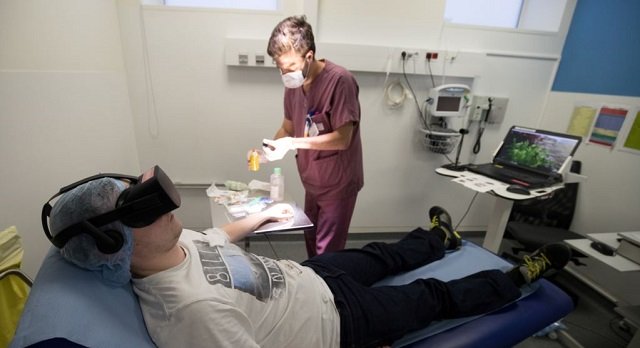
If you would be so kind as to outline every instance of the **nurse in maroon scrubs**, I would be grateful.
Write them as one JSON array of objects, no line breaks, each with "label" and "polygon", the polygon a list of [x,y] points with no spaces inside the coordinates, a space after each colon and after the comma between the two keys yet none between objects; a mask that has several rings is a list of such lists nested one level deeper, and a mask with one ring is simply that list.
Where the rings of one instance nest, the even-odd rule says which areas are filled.
[{"label": "nurse in maroon scrubs", "polygon": [[360,134],[360,106],[358,98],[359,87],[353,75],[344,68],[324,59],[317,60],[313,33],[304,16],[293,16],[283,20],[273,30],[268,46],[268,53],[274,60],[280,72],[285,86],[284,101],[284,119],[273,140],[265,140],[264,152],[268,161],[281,160],[288,151],[295,150],[299,174],[305,190],[305,212],[314,224],[314,228],[304,232],[309,257],[329,251],[344,249],[358,193],[363,184],[362,148]]}]

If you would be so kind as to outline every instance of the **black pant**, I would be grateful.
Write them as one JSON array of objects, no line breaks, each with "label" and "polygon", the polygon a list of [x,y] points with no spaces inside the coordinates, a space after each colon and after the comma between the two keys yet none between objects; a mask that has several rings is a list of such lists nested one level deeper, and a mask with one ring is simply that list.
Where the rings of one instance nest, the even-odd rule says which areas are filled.
[{"label": "black pant", "polygon": [[461,279],[445,282],[435,279],[419,279],[405,285],[370,287],[376,282],[388,276],[412,270],[442,258],[445,250],[442,241],[432,233],[419,228],[411,232],[398,242],[389,244],[378,242],[369,243],[361,249],[349,249],[315,256],[301,264],[311,268],[324,279],[333,293],[335,303],[340,315],[341,347],[375,347],[391,343],[407,333],[424,327],[434,320],[463,317],[489,312],[517,299],[520,295],[520,289],[500,270],[481,271]]}]

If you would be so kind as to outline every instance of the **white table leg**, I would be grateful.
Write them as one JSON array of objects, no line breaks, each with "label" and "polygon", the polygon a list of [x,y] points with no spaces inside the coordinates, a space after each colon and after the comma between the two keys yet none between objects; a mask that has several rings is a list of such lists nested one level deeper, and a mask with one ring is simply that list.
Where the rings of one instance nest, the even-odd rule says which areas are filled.
[{"label": "white table leg", "polygon": [[492,214],[490,218],[483,244],[483,247],[495,253],[498,252],[511,211],[513,204],[512,200],[496,197],[496,201],[493,208]]}]

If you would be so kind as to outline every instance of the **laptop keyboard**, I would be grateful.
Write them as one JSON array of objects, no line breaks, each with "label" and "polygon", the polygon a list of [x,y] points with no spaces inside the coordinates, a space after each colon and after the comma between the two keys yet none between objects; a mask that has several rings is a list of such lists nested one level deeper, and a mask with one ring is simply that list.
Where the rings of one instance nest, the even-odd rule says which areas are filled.
[{"label": "laptop keyboard", "polygon": [[470,166],[468,169],[469,171],[484,175],[497,180],[508,183],[516,183],[531,188],[539,188],[551,185],[557,181],[547,177],[533,174],[526,173],[506,167],[497,167],[493,165],[476,166]]}]

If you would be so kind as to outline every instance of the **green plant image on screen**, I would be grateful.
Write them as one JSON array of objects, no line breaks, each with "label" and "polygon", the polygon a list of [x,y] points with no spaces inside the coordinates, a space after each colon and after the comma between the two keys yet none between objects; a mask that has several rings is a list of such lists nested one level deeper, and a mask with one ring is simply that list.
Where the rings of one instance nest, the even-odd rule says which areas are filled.
[{"label": "green plant image on screen", "polygon": [[509,150],[509,158],[515,162],[515,163],[533,168],[538,168],[547,166],[551,164],[551,162],[548,158],[549,154],[547,150],[535,144],[524,141],[514,141]]}]

